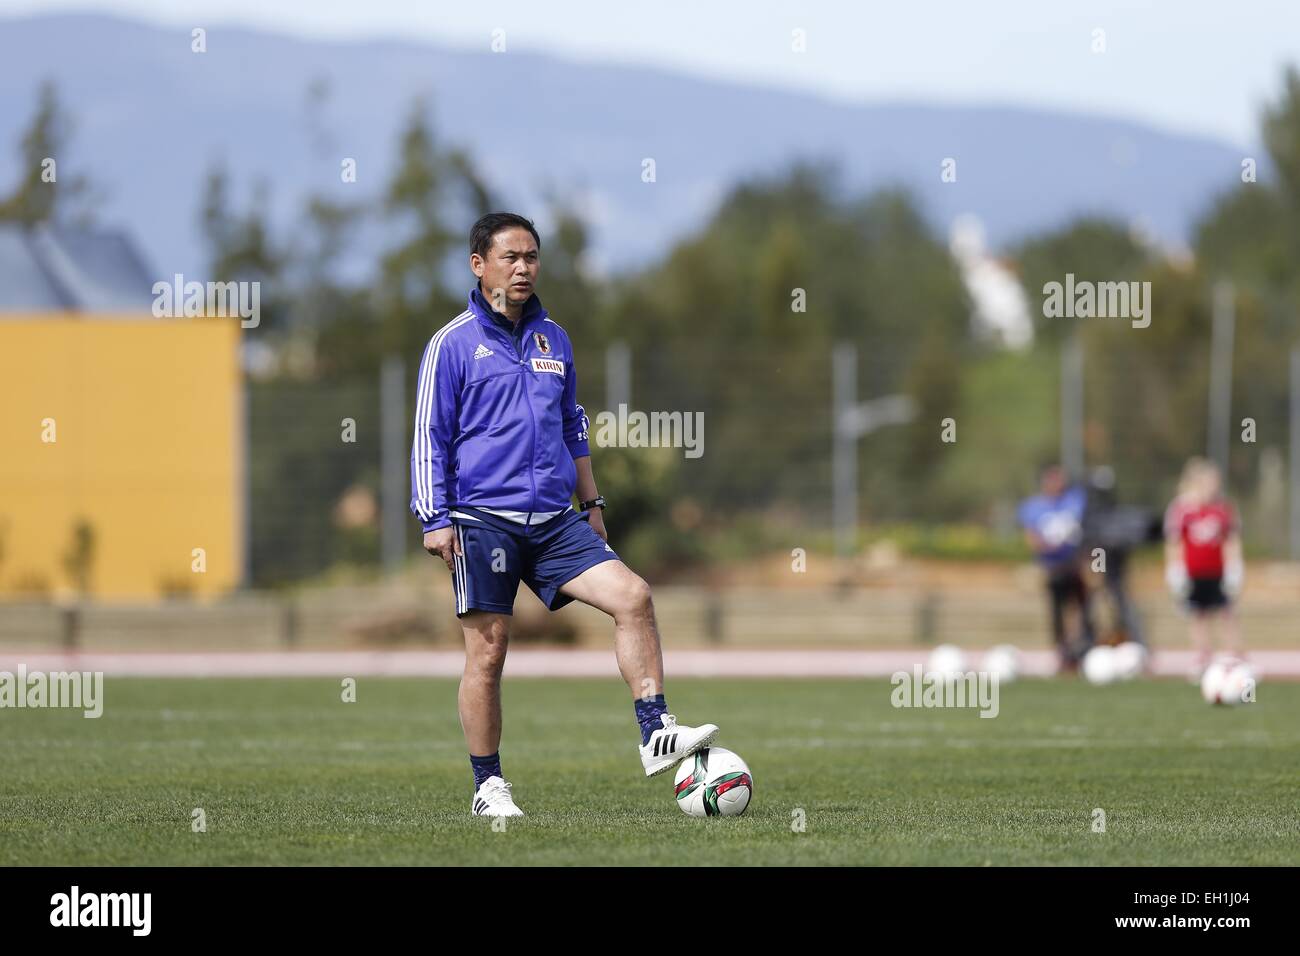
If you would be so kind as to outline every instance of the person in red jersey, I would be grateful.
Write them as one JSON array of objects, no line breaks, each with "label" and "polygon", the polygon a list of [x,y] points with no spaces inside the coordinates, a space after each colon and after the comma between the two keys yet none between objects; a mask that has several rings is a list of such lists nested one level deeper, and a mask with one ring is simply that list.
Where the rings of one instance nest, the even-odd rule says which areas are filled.
[{"label": "person in red jersey", "polygon": [[1165,519],[1166,559],[1166,581],[1175,598],[1184,603],[1191,613],[1191,637],[1202,671],[1211,659],[1211,626],[1217,623],[1225,652],[1240,657],[1240,638],[1232,604],[1242,590],[1244,571],[1239,525],[1235,509],[1223,495],[1219,469],[1214,463],[1198,458],[1190,460],[1184,470],[1177,496],[1167,509]]}]

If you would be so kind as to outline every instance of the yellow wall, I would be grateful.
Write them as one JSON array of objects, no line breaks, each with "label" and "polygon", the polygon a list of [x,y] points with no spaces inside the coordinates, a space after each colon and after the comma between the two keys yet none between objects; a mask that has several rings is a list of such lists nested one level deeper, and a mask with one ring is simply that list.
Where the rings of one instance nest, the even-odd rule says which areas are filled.
[{"label": "yellow wall", "polygon": [[[94,529],[95,554],[90,589],[96,598],[127,599],[159,595],[167,585],[201,595],[220,593],[239,583],[242,541],[242,428],[238,320],[0,315],[0,596],[28,592],[43,584],[53,596],[73,592],[63,558],[72,548],[76,519],[85,518]],[[192,571],[194,548],[205,550],[206,573]],[[43,442],[44,419],[54,419],[55,442]]]}]

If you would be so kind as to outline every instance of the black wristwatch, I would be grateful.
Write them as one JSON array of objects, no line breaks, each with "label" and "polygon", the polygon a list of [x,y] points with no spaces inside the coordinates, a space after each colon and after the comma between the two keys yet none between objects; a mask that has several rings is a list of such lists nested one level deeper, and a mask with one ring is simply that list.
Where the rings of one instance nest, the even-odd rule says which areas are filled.
[{"label": "black wristwatch", "polygon": [[599,496],[589,501],[580,501],[580,510],[584,512],[588,511],[594,508],[599,508],[604,510],[606,506],[606,501],[603,496]]}]

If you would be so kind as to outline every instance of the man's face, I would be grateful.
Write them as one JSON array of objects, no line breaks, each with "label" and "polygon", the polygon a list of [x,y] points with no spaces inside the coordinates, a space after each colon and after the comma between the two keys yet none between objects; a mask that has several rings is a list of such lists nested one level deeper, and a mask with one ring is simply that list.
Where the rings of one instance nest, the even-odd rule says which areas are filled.
[{"label": "man's face", "polygon": [[473,253],[470,258],[471,268],[480,281],[483,293],[498,312],[505,312],[507,305],[520,306],[532,295],[540,268],[540,261],[537,245],[528,229],[513,227],[496,232],[486,256]]},{"label": "man's face", "polygon": [[1058,497],[1065,489],[1065,473],[1060,467],[1046,469],[1042,475],[1040,487],[1043,494],[1052,497]]}]

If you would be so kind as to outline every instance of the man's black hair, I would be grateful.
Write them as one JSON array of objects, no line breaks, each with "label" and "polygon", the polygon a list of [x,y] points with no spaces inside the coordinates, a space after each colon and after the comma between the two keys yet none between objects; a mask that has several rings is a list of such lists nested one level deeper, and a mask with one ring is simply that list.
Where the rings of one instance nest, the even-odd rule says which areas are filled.
[{"label": "man's black hair", "polygon": [[472,227],[470,235],[470,251],[481,256],[486,256],[491,247],[494,236],[504,230],[514,228],[525,228],[533,237],[540,252],[541,243],[539,235],[532,221],[517,214],[505,212],[497,212],[484,215]]}]

